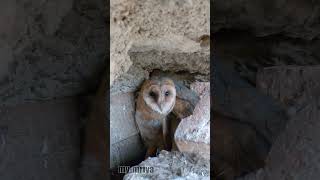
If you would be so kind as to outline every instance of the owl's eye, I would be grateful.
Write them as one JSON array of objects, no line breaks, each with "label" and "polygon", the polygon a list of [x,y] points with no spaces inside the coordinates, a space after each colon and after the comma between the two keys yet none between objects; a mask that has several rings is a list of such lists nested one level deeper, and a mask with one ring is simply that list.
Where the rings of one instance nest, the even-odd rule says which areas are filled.
[{"label": "owl's eye", "polygon": [[152,91],[148,94],[152,97],[155,98],[156,97],[156,93]]},{"label": "owl's eye", "polygon": [[168,91],[166,91],[165,94],[165,96],[169,96],[170,92]]}]

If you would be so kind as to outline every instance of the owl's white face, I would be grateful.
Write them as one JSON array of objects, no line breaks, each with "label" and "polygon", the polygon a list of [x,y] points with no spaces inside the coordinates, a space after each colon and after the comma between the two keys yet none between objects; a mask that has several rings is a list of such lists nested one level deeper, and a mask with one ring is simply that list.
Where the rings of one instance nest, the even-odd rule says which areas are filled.
[{"label": "owl's white face", "polygon": [[156,80],[151,80],[150,85],[148,88],[144,89],[143,94],[143,98],[147,106],[151,108],[154,111],[162,115],[166,115],[170,113],[172,110],[175,104],[176,96],[176,91],[175,86],[172,80],[168,79],[162,79],[164,80],[154,81]]}]

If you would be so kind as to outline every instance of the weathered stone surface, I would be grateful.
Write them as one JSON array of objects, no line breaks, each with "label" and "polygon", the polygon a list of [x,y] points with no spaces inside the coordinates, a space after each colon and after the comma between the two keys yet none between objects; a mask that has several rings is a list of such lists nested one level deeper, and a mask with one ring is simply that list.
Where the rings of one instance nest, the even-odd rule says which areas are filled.
[{"label": "weathered stone surface", "polygon": [[110,101],[110,160],[110,164],[111,168],[115,167],[121,164],[127,163],[134,160],[138,159],[144,156],[144,146],[141,141],[140,137],[139,132],[136,126],[134,117],[135,113],[135,102],[133,93],[128,93],[124,94],[119,94],[111,96]]},{"label": "weathered stone surface", "polygon": [[114,82],[111,88],[110,93],[111,95],[121,93],[135,92],[137,89],[142,83],[149,75],[148,71],[144,70],[141,68],[135,66],[131,66],[129,70],[125,73],[118,77]]},{"label": "weathered stone surface", "polygon": [[289,122],[285,130],[276,141],[271,150],[268,158],[266,167],[255,173],[243,178],[247,180],[252,179],[258,180],[261,179],[292,179],[296,180],[301,179],[317,179],[320,175],[320,167],[318,162],[320,161],[319,150],[319,144],[320,136],[319,129],[320,125],[318,120],[320,115],[319,107],[320,105],[319,97],[307,103]]},{"label": "weathered stone surface", "polygon": [[5,43],[1,43],[0,48],[0,56],[2,60],[1,59],[0,66],[0,83],[4,81],[4,78],[8,76],[9,70],[9,65],[13,60],[12,48],[6,44]]},{"label": "weathered stone surface", "polygon": [[169,70],[174,72],[183,71],[187,71],[191,73],[198,73],[206,75],[209,75],[210,71],[210,60],[209,56],[210,54],[208,50],[202,50],[199,43],[197,43],[189,39],[187,39],[182,36],[168,36],[170,37],[160,39],[148,40],[141,42],[136,42],[129,51],[130,58],[133,64],[137,64],[137,66],[150,71],[154,69],[160,69],[164,71],[168,71]]},{"label": "weathered stone surface", "polygon": [[60,99],[62,100],[44,101],[44,102],[21,105],[12,107],[0,106],[0,178],[3,180],[15,180],[28,179],[41,180],[45,179],[50,180],[54,180],[58,179],[65,180],[76,180],[77,178],[80,155],[80,130],[79,113],[77,108],[78,102],[72,99]]},{"label": "weathered stone surface", "polygon": [[[197,179],[202,180],[210,180],[210,167],[209,160],[204,159],[200,156],[194,154],[177,152],[175,151],[173,152],[161,151],[157,157],[149,158],[138,165],[133,167],[129,170],[129,173],[125,175],[124,180],[139,180],[156,179],[163,180],[168,179],[191,180]],[[148,173],[135,173],[130,171],[135,171],[133,170],[138,167],[144,167],[149,168],[150,172]]]},{"label": "weathered stone surface", "polygon": [[191,90],[194,90],[200,96],[200,100],[196,106],[192,115],[186,118],[182,119],[175,133],[174,138],[179,151],[183,152],[196,153],[208,159],[210,158],[210,83],[206,82],[201,83],[196,81],[194,84],[191,84]]},{"label": "weathered stone surface", "polygon": [[320,102],[318,74],[319,74],[320,70],[318,66],[282,66],[278,67],[272,67],[263,69],[259,71],[257,81],[258,88],[265,93],[281,101],[287,108],[291,118],[282,134],[281,134],[272,147],[267,160],[266,167],[243,178],[244,179],[302,179],[318,179],[320,166],[319,168],[318,162],[320,158],[318,151],[319,147],[319,140],[320,136],[319,131],[319,121],[320,113],[319,108]]},{"label": "weathered stone surface", "polygon": [[[320,66],[280,66],[276,67],[271,67],[262,69],[258,72],[257,77],[257,88],[276,99],[280,100],[286,107],[292,106],[289,111],[298,111],[293,106],[303,106],[311,100],[315,98],[320,97]],[[293,113],[295,112],[288,112]]]},{"label": "weathered stone surface", "polygon": [[93,89],[97,86],[100,74],[105,68],[105,54],[107,42],[106,26],[104,18],[105,11],[101,8],[102,0],[92,1],[83,0],[79,1],[68,0],[50,1],[22,1],[14,2],[5,0],[0,2],[1,14],[1,20],[0,41],[1,43],[0,52],[2,56],[0,74],[0,103],[13,105],[33,101],[45,100],[62,97],[79,95],[87,92]]},{"label": "weathered stone surface", "polygon": [[254,86],[256,82],[256,76],[258,69],[272,66],[295,65],[303,66],[312,65],[320,65],[320,55],[318,49],[320,41],[316,39],[312,41],[307,41],[299,39],[294,39],[279,35],[270,36],[258,38],[253,34],[246,31],[232,30],[228,31],[224,31],[214,34],[215,38],[215,55],[219,60],[231,62],[233,63],[233,67],[242,79],[247,81]]},{"label": "weathered stone surface", "polygon": [[320,139],[320,135],[319,131],[320,125],[319,121],[320,113],[319,107],[320,105],[319,97],[314,100],[315,101],[308,102],[308,105],[304,106],[302,110],[298,112],[292,120],[288,124],[286,129],[283,134],[279,137],[271,149],[265,170],[265,174],[267,179],[284,179],[288,178],[295,179],[317,179],[320,175],[320,168],[319,164],[320,158],[319,151],[320,147],[319,143]]},{"label": "weathered stone surface", "polygon": [[213,150],[213,161],[214,179],[233,179],[245,173],[257,170],[257,169],[261,168],[266,164],[264,162],[267,156],[271,146],[267,141],[258,134],[254,128],[246,123],[242,123],[236,120],[229,117],[224,116],[214,111],[214,114],[212,126],[213,136],[212,142]]},{"label": "weathered stone surface", "polygon": [[278,135],[285,127],[287,120],[285,109],[274,99],[260,92],[254,87],[239,76],[239,75],[233,68],[233,64],[217,58],[214,62],[215,71],[214,72],[214,77],[213,110],[232,118],[236,119],[241,122],[249,123],[255,127],[257,131],[261,134],[271,143],[275,140]]},{"label": "weathered stone surface", "polygon": [[1,25],[0,34],[1,44],[4,42],[8,44],[12,48],[20,38],[26,33],[27,29],[27,9],[22,6],[21,2],[12,1],[8,0],[4,0],[0,2],[0,27]]},{"label": "weathered stone surface", "polygon": [[287,1],[279,1],[275,0],[267,1],[256,1],[252,0],[238,1],[232,1],[214,0],[212,9],[214,18],[213,31],[216,31],[223,28],[230,29],[240,29],[254,32],[258,36],[266,36],[272,34],[283,34],[294,38],[311,39],[315,38],[319,36],[319,29],[320,27],[317,22],[320,15],[319,7],[319,3],[315,1],[301,1],[297,0]]},{"label": "weathered stone surface", "polygon": [[[210,34],[209,22],[210,18],[210,9],[209,0],[203,1],[199,0],[177,1],[143,1],[111,0],[111,11],[110,24],[111,40],[110,55],[111,59],[110,76],[111,85],[113,84],[114,80],[127,71],[132,64],[128,52],[133,44],[140,42],[156,40],[158,44],[163,42],[167,44],[173,42],[167,39],[169,38],[179,36],[189,40],[192,44],[196,44],[193,49],[200,49],[200,44],[199,37]],[[181,57],[178,53],[175,57],[183,58],[183,53]],[[208,50],[207,46],[202,48]],[[155,62],[152,57],[150,61]],[[168,54],[164,57],[170,57]]]},{"label": "weathered stone surface", "polygon": [[160,69],[163,71],[167,71],[167,75],[173,72],[186,72],[193,73],[195,77],[196,75],[198,80],[209,80],[210,67],[209,50],[202,50],[199,44],[191,40],[186,39],[182,37],[172,37],[165,39],[152,40],[140,42],[136,42],[128,52],[132,63],[128,71],[118,76],[111,88],[111,93],[127,92],[131,92],[136,90],[142,82],[145,79],[149,78],[149,73],[156,69]]}]

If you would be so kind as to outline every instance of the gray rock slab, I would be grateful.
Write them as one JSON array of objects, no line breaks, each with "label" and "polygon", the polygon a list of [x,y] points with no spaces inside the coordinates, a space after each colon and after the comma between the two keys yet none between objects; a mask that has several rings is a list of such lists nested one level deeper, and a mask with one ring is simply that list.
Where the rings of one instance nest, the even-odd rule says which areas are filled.
[{"label": "gray rock slab", "polygon": [[140,158],[144,156],[144,146],[142,143],[139,132],[136,126],[134,117],[135,113],[135,101],[133,93],[127,93],[123,94],[119,94],[111,96],[110,101],[110,160],[111,168]]}]

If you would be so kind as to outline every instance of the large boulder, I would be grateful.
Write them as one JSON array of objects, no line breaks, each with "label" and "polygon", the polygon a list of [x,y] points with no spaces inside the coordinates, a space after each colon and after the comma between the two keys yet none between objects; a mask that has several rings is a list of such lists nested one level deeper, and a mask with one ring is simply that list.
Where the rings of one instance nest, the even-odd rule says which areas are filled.
[{"label": "large boulder", "polygon": [[180,152],[185,152],[194,153],[198,154],[207,159],[210,159],[210,82],[197,82],[192,84],[191,85],[191,89],[195,91],[200,97],[200,100],[196,106],[194,110],[192,115],[183,119],[182,119],[175,132],[174,140]]},{"label": "large boulder", "polygon": [[320,166],[318,162],[320,158],[318,151],[319,147],[319,141],[320,135],[318,130],[320,125],[318,119],[320,115],[319,107],[320,103],[319,98],[319,82],[317,74],[319,74],[320,70],[318,66],[313,67],[309,66],[304,67],[300,66],[282,66],[278,67],[272,67],[263,69],[259,71],[258,78],[259,89],[282,102],[288,108],[288,113],[291,117],[284,131],[282,132],[273,145],[266,161],[266,167],[255,173],[250,174],[242,179],[318,179]]}]

